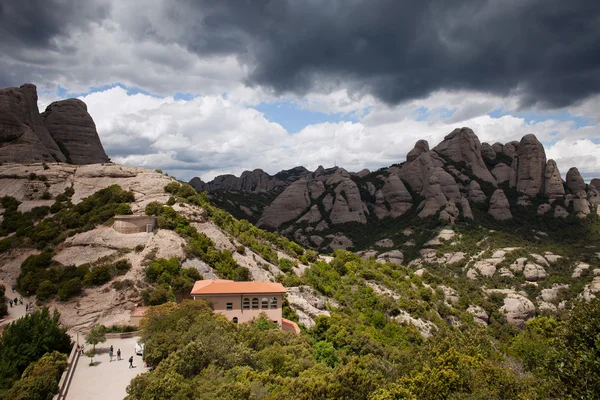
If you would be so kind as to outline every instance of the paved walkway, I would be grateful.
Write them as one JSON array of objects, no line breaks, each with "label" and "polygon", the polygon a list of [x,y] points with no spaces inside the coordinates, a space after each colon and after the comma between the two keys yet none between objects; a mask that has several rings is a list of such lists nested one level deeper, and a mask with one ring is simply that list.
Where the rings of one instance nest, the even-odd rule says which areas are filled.
[{"label": "paved walkway", "polygon": [[[26,314],[26,305],[28,302],[33,305],[34,298],[23,298],[23,305],[15,305],[14,304],[12,308],[6,301],[8,312],[8,316],[4,317],[4,321],[0,322],[0,326],[8,324],[22,317]],[[13,299],[16,297],[18,298],[21,296],[17,292],[13,293],[9,287],[7,287],[5,296],[8,298]],[[38,310],[38,307],[34,305],[34,310]]]},{"label": "paved walkway", "polygon": [[[126,395],[126,388],[133,377],[149,370],[143,366],[142,357],[134,354],[136,344],[138,338],[131,338],[127,339],[110,339],[96,347],[96,356],[94,360],[95,366],[90,366],[90,359],[84,355],[79,358],[71,384],[67,392],[66,400],[112,400],[123,399]],[[108,352],[111,344],[113,345],[115,354],[111,363]],[[119,347],[121,349],[123,361],[116,361],[116,352]],[[128,358],[134,355],[134,368],[129,370]],[[85,350],[91,349],[90,345],[85,344]]]}]

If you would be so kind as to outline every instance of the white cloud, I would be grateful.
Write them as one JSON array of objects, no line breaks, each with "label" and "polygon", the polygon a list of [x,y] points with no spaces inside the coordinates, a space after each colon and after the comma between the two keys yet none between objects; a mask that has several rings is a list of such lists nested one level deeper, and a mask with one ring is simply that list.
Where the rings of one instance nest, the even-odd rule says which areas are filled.
[{"label": "white cloud", "polygon": [[[188,101],[176,100],[172,97],[159,98],[144,94],[128,95],[126,90],[119,86],[82,97],[96,123],[100,137],[109,155],[115,162],[161,169],[186,180],[196,175],[207,181],[220,174],[231,173],[238,175],[245,170],[261,168],[270,173],[301,165],[313,170],[320,165],[327,167],[337,164],[353,172],[365,168],[373,169],[404,161],[406,154],[418,139],[427,139],[432,148],[456,127],[470,126],[483,142],[506,142],[519,139],[527,133],[534,133],[546,145],[548,157],[556,160],[563,176],[571,166],[578,166],[583,173],[592,174],[600,170],[600,163],[596,158],[600,145],[595,144],[589,139],[600,137],[597,125],[577,128],[574,123],[549,120],[528,124],[524,119],[509,115],[493,118],[480,111],[468,119],[455,123],[435,111],[427,119],[417,119],[414,111],[422,107],[432,110],[448,109],[450,103],[457,113],[470,108],[486,96],[475,94],[434,94],[429,101],[425,99],[394,107],[377,104],[358,122],[319,123],[307,126],[298,133],[290,134],[282,126],[267,119],[263,114],[248,106],[239,98],[217,95],[200,96]],[[490,99],[494,107],[506,100]],[[46,100],[40,96],[40,103]]]}]

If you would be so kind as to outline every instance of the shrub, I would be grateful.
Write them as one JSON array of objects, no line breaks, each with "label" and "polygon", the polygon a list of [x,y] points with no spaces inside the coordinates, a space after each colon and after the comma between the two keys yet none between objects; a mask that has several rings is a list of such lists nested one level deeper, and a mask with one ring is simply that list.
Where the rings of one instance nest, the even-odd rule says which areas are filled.
[{"label": "shrub", "polygon": [[173,206],[176,202],[175,198],[172,195],[168,200],[166,204],[169,206]]},{"label": "shrub", "polygon": [[295,264],[294,262],[286,258],[280,258],[279,261],[279,267],[282,272],[287,273],[292,271]]},{"label": "shrub", "polygon": [[51,168],[46,164],[46,163],[42,163],[42,166],[44,170],[47,170]]},{"label": "shrub", "polygon": [[57,289],[55,284],[48,280],[43,280],[39,285],[36,292],[36,296],[38,300],[44,301],[52,297],[57,293]]},{"label": "shrub", "polygon": [[100,285],[105,283],[109,281],[111,277],[110,270],[111,269],[109,265],[101,265],[94,267],[85,277],[83,282],[87,285]]},{"label": "shrub", "polygon": [[6,210],[16,211],[21,203],[13,197],[9,196],[2,196],[4,197],[0,198],[0,202],[2,206]]},{"label": "shrub", "polygon": [[161,203],[157,201],[153,201],[153,202],[148,203],[146,207],[145,208],[145,213],[146,215],[159,216],[162,212],[163,207],[162,203]]},{"label": "shrub", "polygon": [[182,185],[177,182],[171,182],[164,187],[164,191],[168,193],[177,194],[181,186]]},{"label": "shrub", "polygon": [[126,279],[122,281],[114,281],[111,285],[115,290],[119,291],[125,289],[130,288],[134,286],[134,282],[133,281],[129,279]]},{"label": "shrub", "polygon": [[38,177],[37,176],[36,174],[32,172],[32,173],[29,174],[28,179],[30,180],[34,180]]},{"label": "shrub", "polygon": [[44,191],[44,192],[41,197],[43,200],[47,200],[52,199],[52,196],[48,190]]},{"label": "shrub", "polygon": [[113,264],[114,274],[117,275],[123,275],[127,273],[131,268],[131,266],[130,262],[126,259],[122,259],[120,260],[119,260]]},{"label": "shrub", "polygon": [[61,301],[65,301],[76,295],[80,294],[83,288],[82,284],[81,279],[76,277],[71,279],[67,281],[61,285],[58,291],[58,296]]},{"label": "shrub", "polygon": [[156,287],[148,289],[143,291],[141,295],[145,305],[154,306],[163,304],[169,301],[175,301],[175,297],[171,289],[166,285],[160,285]]}]

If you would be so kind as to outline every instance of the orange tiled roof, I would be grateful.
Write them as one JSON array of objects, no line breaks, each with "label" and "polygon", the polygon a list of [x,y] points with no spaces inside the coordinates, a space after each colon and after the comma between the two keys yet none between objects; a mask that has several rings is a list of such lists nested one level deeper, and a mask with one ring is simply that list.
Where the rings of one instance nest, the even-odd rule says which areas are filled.
[{"label": "orange tiled roof", "polygon": [[270,282],[236,282],[229,280],[212,279],[210,280],[196,281],[191,292],[192,295],[228,294],[241,294],[264,293],[285,293],[286,291],[282,284]]}]

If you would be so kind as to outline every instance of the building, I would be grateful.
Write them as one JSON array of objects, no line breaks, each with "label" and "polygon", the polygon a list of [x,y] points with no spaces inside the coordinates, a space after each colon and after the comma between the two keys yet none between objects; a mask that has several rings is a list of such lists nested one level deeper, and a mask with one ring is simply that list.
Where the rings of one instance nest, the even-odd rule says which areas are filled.
[{"label": "building", "polygon": [[155,229],[156,225],[156,216],[136,215],[115,215],[114,220],[113,229],[118,232],[125,234],[128,234],[144,232],[151,232]]},{"label": "building", "polygon": [[205,300],[213,304],[214,311],[223,315],[235,323],[245,323],[257,318],[264,312],[266,316],[284,330],[289,330],[299,333],[300,331],[296,323],[282,318],[283,295],[287,292],[281,283],[265,282],[236,282],[229,280],[212,279],[195,282],[191,295],[194,300]]}]

